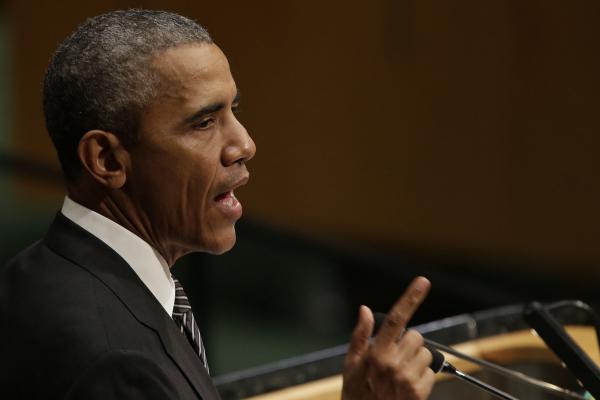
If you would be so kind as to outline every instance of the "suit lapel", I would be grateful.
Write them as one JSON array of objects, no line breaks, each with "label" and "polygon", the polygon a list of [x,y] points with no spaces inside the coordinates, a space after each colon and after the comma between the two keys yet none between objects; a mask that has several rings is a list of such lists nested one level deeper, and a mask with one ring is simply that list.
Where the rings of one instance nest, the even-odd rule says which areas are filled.
[{"label": "suit lapel", "polygon": [[185,338],[177,328],[162,306],[127,263],[115,252],[103,242],[64,216],[58,213],[44,240],[48,247],[69,260],[87,270],[105,284],[123,303],[138,321],[155,331],[159,336],[166,352],[180,369],[199,395],[205,399],[214,399],[219,398],[215,388],[201,361]]}]

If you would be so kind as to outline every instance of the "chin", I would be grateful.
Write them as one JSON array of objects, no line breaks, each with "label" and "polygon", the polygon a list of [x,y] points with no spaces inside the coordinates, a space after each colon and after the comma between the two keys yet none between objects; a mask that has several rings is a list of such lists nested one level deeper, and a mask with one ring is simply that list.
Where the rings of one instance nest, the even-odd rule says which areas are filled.
[{"label": "chin", "polygon": [[233,232],[222,236],[214,240],[211,244],[205,251],[210,254],[215,255],[220,255],[225,253],[233,248],[236,242],[236,234],[234,229]]}]

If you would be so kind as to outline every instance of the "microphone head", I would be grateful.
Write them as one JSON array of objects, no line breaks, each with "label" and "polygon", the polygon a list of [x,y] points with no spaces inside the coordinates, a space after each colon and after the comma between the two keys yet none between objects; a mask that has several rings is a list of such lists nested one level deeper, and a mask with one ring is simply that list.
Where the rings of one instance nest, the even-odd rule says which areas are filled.
[{"label": "microphone head", "polygon": [[[444,365],[445,359],[444,355],[439,351],[430,345],[426,344],[425,343],[425,347],[431,352],[432,356],[432,360],[430,366],[434,373],[439,373],[442,369]],[[374,317],[375,323],[373,333],[373,337],[377,334],[382,325],[382,324],[386,317],[386,314],[379,312],[374,312]]]},{"label": "microphone head", "polygon": [[433,372],[437,374],[441,371],[443,367],[445,362],[445,358],[443,354],[439,351],[431,346],[426,344],[425,347],[431,352],[432,356],[432,360],[429,367],[433,370]]}]

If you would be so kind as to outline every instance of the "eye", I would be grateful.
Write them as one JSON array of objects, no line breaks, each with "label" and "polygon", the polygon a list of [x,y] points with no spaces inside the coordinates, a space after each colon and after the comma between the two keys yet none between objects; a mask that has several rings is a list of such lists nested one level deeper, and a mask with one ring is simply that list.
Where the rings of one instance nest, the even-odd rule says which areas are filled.
[{"label": "eye", "polygon": [[237,115],[238,114],[240,113],[240,106],[237,102],[235,105],[234,103],[231,107],[232,112]]},{"label": "eye", "polygon": [[194,129],[202,130],[210,128],[215,122],[215,118],[214,117],[210,117],[202,120],[197,123],[196,123],[191,127]]}]

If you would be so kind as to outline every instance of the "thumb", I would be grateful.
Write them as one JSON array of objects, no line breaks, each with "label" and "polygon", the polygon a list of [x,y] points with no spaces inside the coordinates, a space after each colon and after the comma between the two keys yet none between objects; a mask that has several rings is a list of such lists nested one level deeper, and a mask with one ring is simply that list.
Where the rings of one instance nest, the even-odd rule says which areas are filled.
[{"label": "thumb", "polygon": [[345,362],[345,370],[351,370],[357,366],[368,350],[369,346],[369,339],[373,331],[374,323],[374,319],[372,311],[366,306],[362,305],[359,309],[358,321],[353,331]]}]

